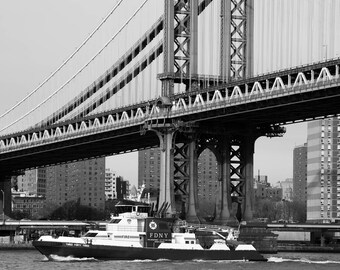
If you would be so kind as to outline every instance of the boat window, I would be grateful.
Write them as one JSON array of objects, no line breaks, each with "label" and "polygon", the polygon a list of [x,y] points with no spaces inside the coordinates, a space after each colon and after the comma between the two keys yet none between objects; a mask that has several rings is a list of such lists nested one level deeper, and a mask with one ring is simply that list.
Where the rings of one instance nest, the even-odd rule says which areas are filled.
[{"label": "boat window", "polygon": [[113,219],[109,222],[112,223],[118,223],[122,220],[120,219]]},{"label": "boat window", "polygon": [[97,233],[89,232],[85,234],[84,237],[94,237],[98,234]]},{"label": "boat window", "polygon": [[116,206],[116,211],[119,213],[132,212],[132,206]]},{"label": "boat window", "polygon": [[116,212],[117,214],[121,213],[132,212],[132,211],[135,212],[148,213],[150,209],[150,206],[146,205],[145,206],[143,205],[116,205]]},{"label": "boat window", "polygon": [[138,212],[144,213],[148,213],[150,209],[150,207],[149,206],[143,207],[144,206],[139,206],[138,208]]}]

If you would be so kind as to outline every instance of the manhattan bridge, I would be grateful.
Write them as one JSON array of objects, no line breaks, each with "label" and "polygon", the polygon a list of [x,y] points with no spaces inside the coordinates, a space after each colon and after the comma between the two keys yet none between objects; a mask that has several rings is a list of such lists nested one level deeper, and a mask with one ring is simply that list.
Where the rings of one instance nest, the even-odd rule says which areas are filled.
[{"label": "manhattan bridge", "polygon": [[0,115],[0,189],[5,191],[5,213],[10,207],[10,177],[28,169],[49,166],[91,158],[102,157],[157,147],[161,149],[161,161],[159,205],[167,206],[167,214],[183,211],[188,221],[196,221],[198,212],[197,191],[197,159],[205,149],[211,150],[216,157],[219,173],[219,191],[217,197],[217,221],[228,222],[231,218],[233,205],[238,207],[243,220],[253,220],[252,188],[254,155],[254,145],[257,138],[283,136],[285,132],[284,125],[292,123],[337,116],[340,111],[339,66],[340,38],[334,26],[339,24],[340,4],[333,0],[321,1],[241,0],[164,0],[127,1],[120,0],[80,46],[46,79],[18,103]]}]

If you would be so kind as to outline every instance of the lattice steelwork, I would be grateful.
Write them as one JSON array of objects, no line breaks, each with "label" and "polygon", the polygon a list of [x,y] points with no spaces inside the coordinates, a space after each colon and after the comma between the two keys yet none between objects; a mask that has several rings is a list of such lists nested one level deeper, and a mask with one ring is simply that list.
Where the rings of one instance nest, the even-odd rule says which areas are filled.
[{"label": "lattice steelwork", "polygon": [[181,197],[180,201],[186,202],[186,201],[188,197],[189,172],[188,174],[189,162],[189,148],[188,144],[184,143],[179,144],[175,145],[174,160],[174,189],[175,197],[176,195]]},{"label": "lattice steelwork", "polygon": [[[247,76],[251,75],[252,71],[251,51],[253,46],[253,31],[251,30],[253,17],[253,6],[252,4],[253,0],[230,0],[230,21],[226,20],[226,28],[230,22],[230,67],[227,66],[227,72],[230,72],[230,79],[236,79],[243,78]],[[229,10],[229,7],[226,9]]]},{"label": "lattice steelwork", "polygon": [[174,35],[174,42],[175,46],[174,51],[174,59],[175,73],[186,74],[190,72],[190,22],[191,18],[190,13],[191,6],[190,5],[191,1],[180,0],[175,4],[174,11],[175,28]]},{"label": "lattice steelwork", "polygon": [[244,166],[245,158],[242,153],[243,148],[242,150],[243,145],[241,141],[239,140],[233,139],[235,140],[231,140],[230,153],[230,175],[231,193],[232,201],[234,202],[241,203],[245,195],[244,192],[244,184],[245,180],[244,173]]},{"label": "lattice steelwork", "polygon": [[[162,96],[171,96],[174,92],[174,83],[182,83],[182,79],[177,78],[188,77],[197,72],[197,30],[198,0],[173,0],[169,1],[165,0],[165,26],[164,49],[164,74],[160,74],[159,78],[162,80]],[[188,144],[184,143],[177,144],[174,141],[174,158],[173,162],[174,166],[174,180],[174,192],[176,200],[184,203],[188,203],[189,192],[188,188],[190,175],[189,170],[189,153]],[[188,90],[190,82],[183,82],[187,84]],[[181,211],[183,209],[177,209]]]},{"label": "lattice steelwork", "polygon": [[[197,93],[189,93],[174,96],[174,104],[166,117],[176,118],[190,114],[194,115],[212,113],[222,108],[226,118],[234,118],[237,112],[241,113],[245,109],[252,110],[258,108],[261,102],[264,109],[280,105],[287,99],[291,102],[303,104],[308,100],[322,100],[326,105],[322,111],[323,102],[317,108],[299,106],[288,111],[275,110],[275,117],[280,124],[294,123],[294,119],[300,121],[314,119],[323,115],[334,116],[338,113],[336,100],[339,93],[337,89],[340,85],[340,59],[337,59],[308,66],[304,66],[290,70],[285,70],[260,77],[258,81],[251,77],[238,85],[231,84],[229,88],[215,89],[206,89],[207,94]],[[135,106],[117,109],[106,115],[96,115],[70,123],[69,121],[60,122],[58,125],[26,130],[19,133],[0,137],[0,153],[15,151],[29,147],[57,141],[63,141],[82,134],[91,133],[95,128],[96,132],[111,128],[119,129],[128,125],[143,125],[145,118],[157,122],[163,121],[165,114],[157,107],[158,103],[140,103]],[[277,130],[273,133],[268,133],[269,138],[281,131]],[[249,121],[257,121],[256,117],[251,119],[251,114],[247,117]],[[244,89],[249,89],[246,96]],[[200,118],[192,118],[194,122]],[[80,133],[84,127],[84,133]]]},{"label": "lattice steelwork", "polygon": [[[164,73],[158,75],[158,77],[162,82],[162,96],[171,96],[174,92],[174,83],[182,84],[183,82],[186,86],[186,90],[192,89],[192,81],[195,81],[194,76],[197,76],[197,36],[198,14],[202,12],[211,1],[205,0],[198,5],[199,0],[165,0],[165,18],[164,23],[165,27],[164,46]],[[195,87],[198,87],[195,82]]]},{"label": "lattice steelwork", "polygon": [[[178,76],[182,76],[191,72],[190,64],[191,56],[190,52],[191,32],[191,8],[193,8],[191,5],[193,1],[183,0],[178,0],[174,6],[174,20],[175,24],[174,29],[174,73]],[[174,188],[175,197],[180,196],[180,201],[187,203],[188,195],[189,173],[189,159],[188,144],[175,144],[174,165],[175,170],[174,173]]]}]

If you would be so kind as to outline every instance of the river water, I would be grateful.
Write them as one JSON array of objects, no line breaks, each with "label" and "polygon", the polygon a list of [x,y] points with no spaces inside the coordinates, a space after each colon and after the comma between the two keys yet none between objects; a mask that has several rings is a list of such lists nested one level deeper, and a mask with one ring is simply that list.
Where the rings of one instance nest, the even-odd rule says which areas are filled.
[{"label": "river water", "polygon": [[80,259],[56,257],[54,261],[49,260],[38,252],[34,250],[20,250],[8,251],[0,250],[0,270],[14,270],[18,269],[27,270],[75,270],[79,269],[86,270],[124,270],[122,269],[137,270],[148,269],[167,270],[174,269],[179,270],[216,269],[241,270],[245,269],[258,270],[281,270],[286,269],[292,270],[296,269],[301,270],[309,270],[314,269],[318,270],[329,269],[340,269],[340,253],[282,253],[266,255],[268,262],[218,261],[191,261],[185,262],[163,261],[98,261],[90,258]]}]

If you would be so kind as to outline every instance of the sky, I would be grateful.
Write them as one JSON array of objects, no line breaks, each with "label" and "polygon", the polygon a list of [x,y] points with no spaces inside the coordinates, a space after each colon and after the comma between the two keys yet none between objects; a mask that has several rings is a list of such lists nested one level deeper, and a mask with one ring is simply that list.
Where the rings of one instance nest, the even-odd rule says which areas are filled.
[{"label": "sky", "polygon": [[[72,53],[100,22],[114,6],[117,1],[109,0],[60,0],[56,1],[48,0],[0,0],[0,114],[9,108],[30,92],[50,74]],[[305,144],[307,137],[306,123],[287,125],[287,133],[281,138],[268,138],[262,137],[258,139],[255,145],[254,168],[254,174],[267,175],[272,184],[292,177],[293,169],[293,150],[295,146]],[[138,169],[137,164],[137,153],[131,153],[107,158],[107,166],[133,184],[137,184]]]}]

